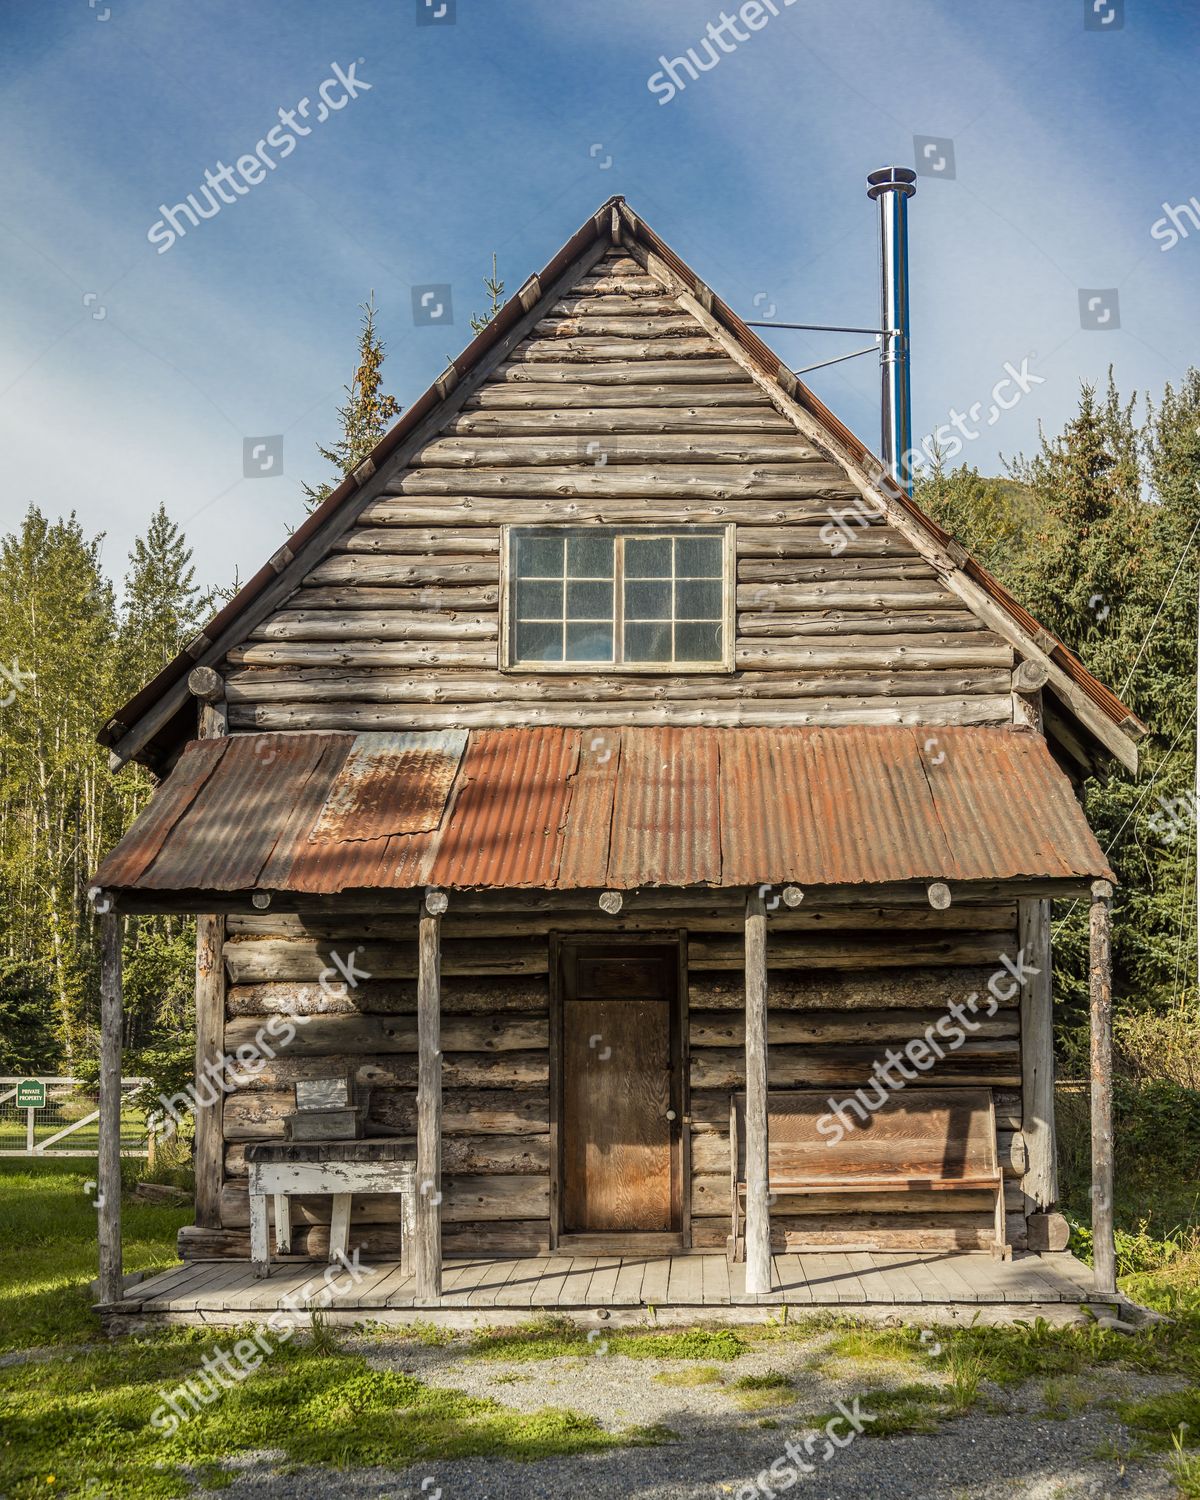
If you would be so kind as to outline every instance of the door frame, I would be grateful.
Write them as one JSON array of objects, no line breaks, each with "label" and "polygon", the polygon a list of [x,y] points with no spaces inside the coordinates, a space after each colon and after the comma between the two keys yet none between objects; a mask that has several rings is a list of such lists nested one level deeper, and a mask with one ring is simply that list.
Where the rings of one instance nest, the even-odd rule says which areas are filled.
[{"label": "door frame", "polygon": [[[687,929],[669,929],[658,932],[616,934],[609,941],[592,932],[552,931],[549,936],[549,1059],[550,1201],[549,1246],[552,1253],[561,1248],[596,1254],[663,1252],[691,1247],[691,1180],[690,1055],[688,1029]],[[672,1206],[679,1228],[665,1232],[631,1231],[620,1235],[567,1233],[563,1227],[564,1141],[563,1124],[564,1064],[563,1052],[563,1007],[565,998],[562,974],[564,949],[599,949],[609,955],[625,952],[633,954],[645,948],[674,949],[676,966],[676,980],[670,1006],[670,1046],[672,1070],[672,1097],[677,1116],[671,1142]]]}]

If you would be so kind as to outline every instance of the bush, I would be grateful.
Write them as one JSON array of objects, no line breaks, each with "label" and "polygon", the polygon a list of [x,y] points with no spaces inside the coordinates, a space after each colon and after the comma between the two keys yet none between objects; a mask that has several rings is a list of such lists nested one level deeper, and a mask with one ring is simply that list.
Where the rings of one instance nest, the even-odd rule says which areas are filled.
[{"label": "bush", "polygon": [[[1157,1199],[1155,1217],[1166,1230],[1175,1226],[1161,1223],[1162,1216],[1171,1217],[1180,1199],[1200,1197],[1200,1090],[1188,1088],[1168,1078],[1139,1081],[1118,1077],[1114,1082],[1114,1170],[1119,1210],[1124,1190],[1133,1188],[1143,1205],[1149,1197]],[[1056,1098],[1060,1197],[1088,1218],[1088,1192],[1091,1182],[1089,1097],[1087,1089],[1059,1089]]]},{"label": "bush", "polygon": [[1114,1017],[1114,1047],[1117,1071],[1142,1080],[1167,1079],[1185,1089],[1200,1092],[1200,1017],[1180,1007],[1164,1015],[1141,1011]]}]

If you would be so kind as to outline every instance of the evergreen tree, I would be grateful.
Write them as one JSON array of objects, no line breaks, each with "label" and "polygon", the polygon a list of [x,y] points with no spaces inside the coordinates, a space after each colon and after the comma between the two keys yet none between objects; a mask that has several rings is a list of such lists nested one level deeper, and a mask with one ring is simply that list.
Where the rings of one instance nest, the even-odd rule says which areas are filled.
[{"label": "evergreen tree", "polygon": [[202,606],[190,549],[179,529],[170,519],[162,502],[152,516],[146,535],[136,539],[129,557],[130,567],[126,575],[123,615],[120,634],[121,662],[127,690],[131,694],[165,667],[195,634],[199,626]]},{"label": "evergreen tree", "polygon": [[[925,481],[916,498],[989,566],[1041,623],[1056,634],[1147,723],[1151,732],[1140,746],[1141,774],[1137,781],[1120,771],[1084,783],[1087,814],[1118,876],[1114,926],[1114,981],[1120,1007],[1164,1011],[1192,987],[1195,973],[1194,886],[1196,835],[1194,821],[1161,816],[1160,794],[1171,800],[1190,789],[1193,782],[1198,563],[1200,545],[1200,374],[1192,370],[1178,392],[1168,387],[1161,405],[1141,427],[1110,381],[1103,398],[1085,386],[1077,412],[1057,438],[1044,438],[1038,453],[1011,466],[1026,519],[1013,528],[998,482],[963,468]],[[1055,908],[1056,983],[1061,1034],[1087,1024],[1087,903]]]},{"label": "evergreen tree", "polygon": [[490,307],[484,314],[471,314],[470,325],[476,334],[481,333],[493,320],[504,303],[505,283],[498,278],[497,256],[494,251],[492,258],[492,267],[491,276],[483,278],[483,286],[490,300]]},{"label": "evergreen tree", "polygon": [[1138,433],[1132,415],[1133,402],[1122,404],[1110,376],[1108,390],[1101,401],[1092,387],[1083,387],[1078,411],[1057,439],[1042,438],[1041,451],[1030,460],[1020,459],[1013,466],[1014,476],[1028,488],[1041,521],[1014,572],[1013,592],[1040,622],[1062,638],[1103,681],[1120,685],[1130,660],[1129,643],[1149,620],[1144,614],[1152,587],[1145,561],[1152,544],[1153,512],[1143,496]]},{"label": "evergreen tree", "polygon": [[345,389],[347,400],[337,411],[342,433],[330,448],[318,445],[318,453],[337,470],[336,477],[316,487],[304,486],[308,512],[317,509],[345,477],[363,462],[402,410],[395,398],[382,391],[382,369],[386,348],[375,327],[376,311],[373,291],[368,301],[362,304],[357,367],[351,382]]},{"label": "evergreen tree", "polygon": [[997,575],[1011,571],[1016,561],[1022,556],[1040,519],[1037,502],[1026,486],[1012,479],[983,477],[977,469],[963,465],[947,474],[941,467],[914,485],[914,498],[928,516],[953,535],[982,564]]}]

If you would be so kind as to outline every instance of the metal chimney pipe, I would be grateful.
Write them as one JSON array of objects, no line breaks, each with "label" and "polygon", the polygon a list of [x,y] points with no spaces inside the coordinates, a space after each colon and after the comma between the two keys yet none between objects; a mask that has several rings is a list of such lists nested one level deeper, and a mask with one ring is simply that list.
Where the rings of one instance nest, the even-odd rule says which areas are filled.
[{"label": "metal chimney pipe", "polygon": [[916,192],[914,170],[892,165],[868,174],[868,197],[879,202],[880,214],[881,283],[881,312],[882,458],[896,482],[907,494],[912,495],[911,446],[910,335],[907,199]]}]

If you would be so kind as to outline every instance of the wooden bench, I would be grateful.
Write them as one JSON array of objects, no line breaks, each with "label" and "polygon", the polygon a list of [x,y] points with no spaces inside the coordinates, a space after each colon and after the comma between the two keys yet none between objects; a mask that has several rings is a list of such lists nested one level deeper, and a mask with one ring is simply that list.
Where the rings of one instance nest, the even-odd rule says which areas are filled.
[{"label": "wooden bench", "polygon": [[[815,1091],[771,1091],[768,1096],[768,1194],[775,1195],[986,1191],[994,1194],[994,1239],[991,1249],[996,1258],[1012,1258],[1006,1239],[1003,1175],[998,1161],[994,1106],[990,1088],[914,1088],[900,1089],[862,1123],[848,1110],[849,1124],[839,1142],[829,1130],[818,1131],[816,1122],[830,1115],[830,1101],[854,1096],[851,1089]],[[731,1095],[732,1234],[728,1245],[731,1260],[744,1259],[745,1185],[745,1094]]]},{"label": "wooden bench", "polygon": [[352,1197],[354,1193],[396,1193],[401,1195],[401,1273],[409,1274],[409,1261],[416,1220],[416,1166],[412,1142],[391,1139],[324,1142],[279,1142],[251,1144],[246,1151],[249,1178],[251,1259],[255,1274],[264,1277],[271,1267],[266,1195],[274,1197],[277,1254],[291,1253],[291,1224],[290,1195],[333,1196],[328,1260],[334,1262],[347,1254]]}]

